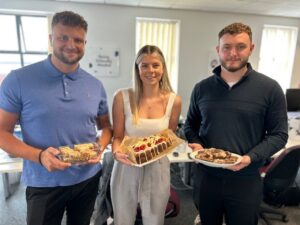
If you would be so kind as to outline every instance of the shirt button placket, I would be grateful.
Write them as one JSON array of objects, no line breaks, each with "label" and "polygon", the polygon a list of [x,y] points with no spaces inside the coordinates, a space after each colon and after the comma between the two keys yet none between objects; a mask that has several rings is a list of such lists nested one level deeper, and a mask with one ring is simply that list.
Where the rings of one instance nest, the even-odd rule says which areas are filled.
[{"label": "shirt button placket", "polygon": [[63,77],[64,90],[64,94],[66,98],[69,98],[70,96],[69,87],[68,82],[65,74]]}]

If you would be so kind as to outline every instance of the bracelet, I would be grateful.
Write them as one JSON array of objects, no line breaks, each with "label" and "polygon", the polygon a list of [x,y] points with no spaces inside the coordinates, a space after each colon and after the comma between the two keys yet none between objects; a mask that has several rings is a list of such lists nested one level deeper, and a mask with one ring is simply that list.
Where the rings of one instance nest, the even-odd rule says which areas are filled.
[{"label": "bracelet", "polygon": [[43,166],[41,159],[41,158],[43,151],[42,149],[39,153],[38,158],[38,160],[41,166],[42,165]]}]

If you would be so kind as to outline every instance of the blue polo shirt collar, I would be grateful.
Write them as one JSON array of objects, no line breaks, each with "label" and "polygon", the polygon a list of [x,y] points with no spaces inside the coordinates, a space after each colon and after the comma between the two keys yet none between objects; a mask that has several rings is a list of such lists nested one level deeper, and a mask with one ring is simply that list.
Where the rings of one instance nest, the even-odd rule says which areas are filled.
[{"label": "blue polo shirt collar", "polygon": [[80,66],[77,67],[77,69],[69,73],[65,74],[60,71],[52,64],[51,59],[51,54],[49,54],[47,59],[45,59],[44,64],[46,68],[49,73],[47,74],[53,77],[56,77],[67,76],[65,77],[71,80],[75,80],[79,78],[80,76],[79,69],[80,71]]}]

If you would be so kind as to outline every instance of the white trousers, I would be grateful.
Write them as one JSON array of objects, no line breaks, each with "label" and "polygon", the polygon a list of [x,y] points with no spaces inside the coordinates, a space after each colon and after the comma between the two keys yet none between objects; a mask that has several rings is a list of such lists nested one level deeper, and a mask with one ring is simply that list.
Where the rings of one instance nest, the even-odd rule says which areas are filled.
[{"label": "white trousers", "polygon": [[142,211],[143,225],[163,225],[166,206],[170,195],[170,163],[168,157],[163,157],[163,158],[142,167],[127,166],[117,161],[116,160],[113,168],[111,180],[111,194],[114,216],[114,225],[133,225],[135,221],[138,203],[139,203]]}]

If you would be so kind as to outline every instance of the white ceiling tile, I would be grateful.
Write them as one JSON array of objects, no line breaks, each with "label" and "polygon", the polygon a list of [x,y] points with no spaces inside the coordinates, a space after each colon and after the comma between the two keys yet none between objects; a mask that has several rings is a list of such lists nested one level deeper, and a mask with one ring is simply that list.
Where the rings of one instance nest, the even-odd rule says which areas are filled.
[{"label": "white ceiling tile", "polygon": [[[103,5],[104,1],[105,0],[55,0],[58,1],[62,1],[73,2],[88,3],[100,3],[101,4],[102,3]],[[40,1],[42,1],[40,0],[38,0]],[[43,1],[45,0],[42,0]]]},{"label": "white ceiling tile", "polygon": [[131,4],[137,4],[141,1],[139,0],[104,0],[105,3],[110,4],[124,4],[122,5]]}]

